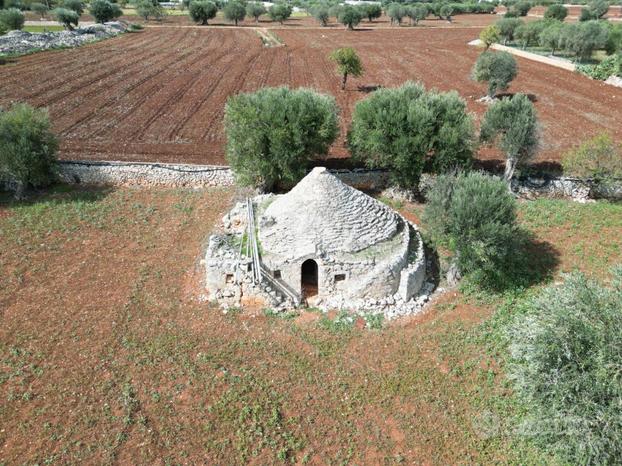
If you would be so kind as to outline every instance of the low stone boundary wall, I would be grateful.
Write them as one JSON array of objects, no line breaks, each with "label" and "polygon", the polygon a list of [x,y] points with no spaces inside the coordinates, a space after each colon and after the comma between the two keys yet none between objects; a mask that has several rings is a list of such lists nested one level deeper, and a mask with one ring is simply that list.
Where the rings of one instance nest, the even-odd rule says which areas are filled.
[{"label": "low stone boundary wall", "polygon": [[[58,161],[58,170],[61,181],[73,184],[125,186],[197,187],[222,186],[233,186],[235,182],[234,175],[228,166],[131,162],[85,161]],[[513,191],[521,198],[530,199],[542,197],[569,198],[580,201],[596,199],[622,200],[622,179],[612,184],[603,185],[592,180],[568,177],[538,176],[528,176],[512,180]],[[334,169],[329,171],[346,183],[358,189],[377,191],[381,191],[389,187],[390,181],[388,172],[381,170],[362,169]],[[420,188],[423,193],[434,183],[434,176],[423,175]],[[391,189],[387,192],[389,197],[400,198],[399,190]]]},{"label": "low stone boundary wall", "polygon": [[81,161],[58,161],[58,172],[61,180],[68,183],[99,185],[128,186],[152,186],[185,187],[230,186],[234,184],[234,176],[229,167],[224,166],[133,162]]}]

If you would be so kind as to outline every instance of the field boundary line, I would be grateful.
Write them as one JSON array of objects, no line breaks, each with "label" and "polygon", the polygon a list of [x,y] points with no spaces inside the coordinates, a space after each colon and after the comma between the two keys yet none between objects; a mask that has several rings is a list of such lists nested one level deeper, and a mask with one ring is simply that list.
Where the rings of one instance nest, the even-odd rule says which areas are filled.
[{"label": "field boundary line", "polygon": [[[573,72],[576,71],[576,65],[570,62],[561,59],[548,57],[534,53],[495,43],[490,46],[491,49],[501,51],[505,51],[514,55],[534,61],[553,66]],[[479,46],[483,43],[478,39],[468,42],[468,45],[475,46]]]}]

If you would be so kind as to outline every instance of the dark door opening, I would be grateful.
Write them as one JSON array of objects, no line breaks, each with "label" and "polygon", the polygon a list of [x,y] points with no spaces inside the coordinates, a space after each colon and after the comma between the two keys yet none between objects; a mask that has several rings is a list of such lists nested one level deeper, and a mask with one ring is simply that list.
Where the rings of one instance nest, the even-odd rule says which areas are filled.
[{"label": "dark door opening", "polygon": [[314,296],[318,294],[318,265],[313,259],[309,259],[302,263],[301,270],[301,281],[303,298],[306,298]]}]

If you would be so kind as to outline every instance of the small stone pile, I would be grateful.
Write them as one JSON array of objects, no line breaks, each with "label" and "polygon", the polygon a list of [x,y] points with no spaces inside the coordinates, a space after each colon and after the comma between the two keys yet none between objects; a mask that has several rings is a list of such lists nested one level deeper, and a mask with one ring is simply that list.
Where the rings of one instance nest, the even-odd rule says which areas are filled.
[{"label": "small stone pile", "polygon": [[125,31],[127,26],[123,23],[119,22],[109,22],[104,24],[97,24],[78,28],[72,31],[49,32],[43,33],[31,33],[24,31],[11,31],[0,37],[0,54],[21,54],[33,51],[67,47],[76,47],[86,43],[96,41],[115,36]]}]

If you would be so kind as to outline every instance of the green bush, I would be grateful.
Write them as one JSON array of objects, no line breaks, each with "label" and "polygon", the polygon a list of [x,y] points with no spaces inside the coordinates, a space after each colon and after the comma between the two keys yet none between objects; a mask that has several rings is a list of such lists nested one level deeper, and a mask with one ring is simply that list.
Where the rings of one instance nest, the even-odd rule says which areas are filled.
[{"label": "green bush", "polygon": [[394,183],[406,189],[416,190],[423,169],[437,173],[441,173],[456,167],[469,167],[472,161],[474,138],[472,118],[467,114],[465,103],[456,92],[442,93],[427,90],[420,84],[409,82],[398,88],[377,90],[367,98],[357,103],[354,110],[351,130],[349,136],[349,143],[354,158],[364,162],[370,168],[381,168],[389,170]]},{"label": "green bush", "polygon": [[517,76],[517,66],[516,61],[510,53],[506,52],[502,52],[484,51],[478,58],[472,70],[472,77],[476,82],[488,82],[488,96],[492,98],[498,91],[502,91],[508,89],[510,82]]},{"label": "green bush", "polygon": [[539,128],[535,108],[527,96],[519,93],[511,97],[498,101],[488,108],[484,116],[480,131],[481,141],[490,143],[496,142],[499,148],[506,156],[504,179],[509,183],[513,177],[516,168],[526,165],[534,156],[539,146]]},{"label": "green bush", "polygon": [[0,111],[0,178],[8,179],[16,183],[16,197],[21,197],[24,190],[31,186],[36,187],[45,186],[53,180],[55,157],[58,145],[57,139],[51,131],[47,110],[36,109],[25,104],[14,104],[9,111]]},{"label": "green bush", "polygon": [[508,192],[506,184],[499,179],[479,172],[439,175],[433,186],[426,196],[426,206],[423,217],[423,222],[435,241],[447,247],[452,251],[461,274],[471,276],[476,282],[492,284],[502,281],[501,277],[507,272],[505,268],[512,262],[512,255],[517,253],[516,243],[521,237],[517,224],[516,202],[513,196]]},{"label": "green bush", "polygon": [[597,181],[604,182],[616,179],[622,179],[622,145],[616,145],[609,135],[601,134],[585,142],[575,149],[570,151],[563,156],[562,160],[562,164],[565,174],[594,179]]},{"label": "green bush", "polygon": [[545,19],[553,19],[559,21],[564,21],[568,13],[567,8],[560,4],[552,4],[546,9],[544,16]]},{"label": "green bush", "polygon": [[0,10],[0,24],[3,24],[7,30],[21,30],[24,25],[25,17],[23,13],[18,9],[14,8],[10,8],[5,10]]},{"label": "green bush", "polygon": [[259,22],[259,18],[263,15],[267,13],[267,11],[263,4],[258,2],[249,2],[246,8],[246,12],[248,16],[254,18],[256,22]]},{"label": "green bush", "polygon": [[216,5],[213,2],[204,0],[199,0],[197,1],[192,1],[189,5],[189,15],[192,20],[197,23],[201,23],[203,25],[208,25],[208,20],[213,19],[216,15],[218,10]]},{"label": "green bush", "polygon": [[95,18],[96,22],[103,23],[114,20],[122,15],[122,10],[117,4],[109,2],[108,0],[92,0],[89,11],[91,15]]},{"label": "green bush", "polygon": [[622,362],[622,266],[613,271],[613,279],[610,286],[604,286],[577,272],[568,276],[562,285],[548,287],[521,307],[520,312],[507,333],[511,358],[508,368],[508,376],[513,383],[514,391],[526,406],[521,422],[519,433],[530,437],[544,448],[559,456],[563,464],[617,464],[622,456],[622,424],[621,420],[622,390],[621,372]]},{"label": "green bush", "polygon": [[264,88],[254,93],[239,94],[228,99],[225,110],[225,129],[227,138],[226,157],[240,183],[244,185],[260,186],[272,191],[277,185],[293,185],[304,176],[311,160],[314,156],[325,154],[338,134],[338,108],[333,97],[320,94],[308,89],[291,90],[285,87]]},{"label": "green bush", "polygon": [[597,65],[581,65],[577,66],[577,71],[594,79],[601,80],[605,80],[612,76],[622,77],[622,54],[617,54],[606,58]]},{"label": "green bush", "polygon": [[234,22],[237,27],[238,22],[244,20],[246,12],[245,5],[236,0],[230,0],[225,6],[223,10],[224,15],[225,19],[229,20]]},{"label": "green bush", "polygon": [[281,24],[291,16],[292,12],[292,7],[287,4],[283,3],[278,3],[273,5],[268,9],[268,13],[272,21],[277,21]]},{"label": "green bush", "polygon": [[79,19],[79,15],[76,11],[64,8],[57,8],[51,12],[54,17],[55,17],[56,21],[63,25],[67,30],[73,30],[73,26],[78,26]]}]

